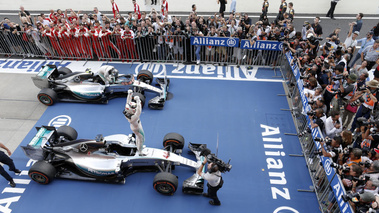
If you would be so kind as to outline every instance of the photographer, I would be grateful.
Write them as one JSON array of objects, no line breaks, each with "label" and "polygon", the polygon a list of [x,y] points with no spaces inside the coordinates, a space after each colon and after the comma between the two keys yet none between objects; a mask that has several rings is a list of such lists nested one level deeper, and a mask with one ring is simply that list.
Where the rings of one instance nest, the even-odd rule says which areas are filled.
[{"label": "photographer", "polygon": [[203,174],[203,169],[205,165],[207,162],[207,158],[205,158],[198,170],[197,172],[203,179],[208,181],[207,185],[208,189],[207,193],[203,193],[203,196],[213,199],[209,201],[209,204],[218,206],[222,204],[221,203],[218,198],[217,193],[217,191],[221,188],[223,184],[223,180],[217,164],[211,163],[208,164],[207,167],[208,172],[204,173]]},{"label": "photographer", "polygon": [[355,129],[357,125],[357,119],[361,117],[365,117],[367,120],[370,116],[371,112],[374,108],[374,105],[377,103],[379,96],[378,90],[379,86],[379,82],[375,80],[372,80],[366,83],[367,87],[363,88],[359,88],[358,90],[360,90],[364,93],[362,97],[364,98],[364,102],[359,108],[354,119],[351,130],[353,132]]},{"label": "photographer", "polygon": [[379,179],[379,162],[378,160],[374,160],[376,161],[373,161],[368,169],[366,170],[365,175],[367,178],[368,176],[370,180],[374,181],[378,181]]},{"label": "photographer", "polygon": [[315,128],[319,127],[322,132],[324,129],[324,123],[322,119],[321,118],[325,116],[322,109],[320,108],[315,109],[317,110],[312,111],[313,113],[309,115],[311,126],[311,128]]},{"label": "photographer", "polygon": [[329,79],[330,84],[326,86],[324,94],[325,103],[327,107],[327,111],[326,114],[328,114],[331,108],[330,104],[338,92],[339,94],[340,85],[342,81],[343,76],[342,74],[343,70],[343,66],[341,65],[339,65],[335,67],[335,70],[333,74],[329,74],[330,78]]},{"label": "photographer", "polygon": [[[338,164],[342,165],[343,161],[342,162],[343,156],[341,142],[342,144],[342,137],[340,136],[336,136],[332,139],[328,138],[319,140],[321,147],[321,152],[324,157],[328,157],[332,158],[333,162]],[[327,148],[325,150],[324,144],[328,145],[327,146]]]},{"label": "photographer", "polygon": [[311,59],[315,59],[317,55],[319,48],[319,39],[318,39],[311,33],[307,35],[307,38],[306,42],[308,45],[310,49],[309,48],[309,52],[308,55],[309,55]]},{"label": "photographer", "polygon": [[339,135],[342,131],[342,120],[338,111],[334,110],[332,112],[331,110],[330,116],[326,119],[325,124],[325,131],[327,137],[332,138],[335,136]]}]

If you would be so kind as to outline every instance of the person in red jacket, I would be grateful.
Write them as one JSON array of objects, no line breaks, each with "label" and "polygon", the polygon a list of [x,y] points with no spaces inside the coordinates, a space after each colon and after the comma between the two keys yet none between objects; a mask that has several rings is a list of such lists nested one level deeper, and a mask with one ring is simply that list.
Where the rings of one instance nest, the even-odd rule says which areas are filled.
[{"label": "person in red jacket", "polygon": [[139,21],[141,18],[140,6],[136,3],[136,0],[132,0],[134,7],[134,13],[137,14],[138,18]]},{"label": "person in red jacket", "polygon": [[115,19],[118,13],[119,15],[119,10],[117,4],[113,1],[115,0],[110,0],[110,1],[112,5],[112,9],[114,16]]}]

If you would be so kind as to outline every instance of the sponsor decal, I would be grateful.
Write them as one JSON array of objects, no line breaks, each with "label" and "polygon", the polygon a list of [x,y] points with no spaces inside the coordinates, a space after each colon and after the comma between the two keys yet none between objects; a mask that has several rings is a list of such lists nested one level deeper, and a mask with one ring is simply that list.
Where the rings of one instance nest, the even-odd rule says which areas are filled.
[{"label": "sponsor decal", "polygon": [[254,43],[252,46],[250,40],[244,40],[246,39],[242,40],[241,41],[240,49],[249,49],[262,50],[281,51],[283,48],[282,42],[274,41],[258,40],[254,42]]},{"label": "sponsor decal", "polygon": [[213,46],[217,46],[234,47],[238,47],[239,43],[239,39],[237,38],[231,38],[213,37],[191,37],[191,45]]},{"label": "sponsor decal", "polygon": [[48,126],[54,126],[55,128],[59,128],[61,126],[69,126],[71,122],[71,117],[67,115],[59,115],[50,120],[50,123],[49,121]]}]

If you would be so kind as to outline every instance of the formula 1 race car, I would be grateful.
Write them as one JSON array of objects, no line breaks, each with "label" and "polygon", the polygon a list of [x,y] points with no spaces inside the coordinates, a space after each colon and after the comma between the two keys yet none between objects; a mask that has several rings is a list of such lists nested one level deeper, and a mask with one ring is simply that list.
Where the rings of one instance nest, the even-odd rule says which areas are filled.
[{"label": "formula 1 race car", "polygon": [[174,194],[178,187],[178,177],[171,173],[175,166],[183,165],[192,168],[195,172],[192,176],[184,181],[182,191],[191,194],[202,194],[204,181],[196,172],[204,158],[209,155],[212,162],[218,161],[220,167],[227,171],[231,170],[231,165],[224,163],[216,157],[206,148],[206,144],[198,144],[190,143],[189,148],[196,157],[196,161],[181,156],[182,150],[184,146],[184,138],[180,134],[174,133],[169,133],[164,136],[163,143],[164,149],[148,148],[144,148],[142,156],[135,154],[137,150],[135,142],[135,136],[132,134],[127,135],[117,134],[104,137],[98,134],[95,139],[81,139],[77,140],[77,133],[75,129],[69,126],[62,126],[57,129],[50,126],[43,126],[36,129],[39,131],[27,146],[22,146],[24,153],[30,158],[38,161],[31,166],[29,172],[29,176],[35,181],[42,184],[48,184],[56,177],[72,179],[100,181],[118,183],[125,183],[125,179],[128,175],[143,171],[160,171],[155,177],[153,182],[153,186],[155,190],[162,194],[170,195]]},{"label": "formula 1 race car", "polygon": [[73,72],[69,69],[65,67],[58,68],[54,65],[49,64],[42,67],[41,71],[34,77],[32,77],[33,82],[37,87],[41,89],[37,97],[40,102],[48,106],[52,105],[59,100],[60,101],[79,102],[102,103],[107,103],[109,99],[117,97],[126,96],[129,89],[134,91],[133,96],[139,96],[143,107],[145,100],[145,91],[153,92],[159,95],[148,101],[148,106],[153,109],[162,109],[168,97],[168,89],[170,81],[166,77],[162,78],[157,78],[156,80],[160,87],[160,88],[151,85],[153,78],[153,74],[147,70],[140,70],[135,80],[133,74],[119,74],[117,69],[112,66],[105,65],[95,72],[88,70],[85,72]]}]

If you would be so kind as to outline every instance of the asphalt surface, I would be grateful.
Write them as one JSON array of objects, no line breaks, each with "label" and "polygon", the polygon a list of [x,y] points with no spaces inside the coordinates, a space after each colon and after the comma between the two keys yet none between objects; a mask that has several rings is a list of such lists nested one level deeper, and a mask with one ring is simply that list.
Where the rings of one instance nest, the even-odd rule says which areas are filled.
[{"label": "asphalt surface", "polygon": [[[46,107],[37,101],[36,96],[38,93],[39,89],[34,86],[30,78],[33,75],[27,74],[6,74],[0,73],[0,124],[0,141],[8,147],[12,151],[16,149],[26,135],[45,111]],[[349,27],[348,23],[355,20],[355,15],[347,15],[341,18],[337,16],[335,21],[320,15],[322,20],[320,24],[323,28],[324,38],[330,34],[335,28],[340,27],[341,29],[340,38],[341,42],[345,40]],[[363,19],[363,26],[361,30],[361,33],[358,38],[362,38],[370,29],[378,23],[379,18],[375,17],[367,17]],[[295,27],[299,32],[305,20],[312,22],[315,15],[308,15],[296,16],[294,22]],[[0,20],[7,16],[11,21],[18,22],[18,18],[17,15],[13,15],[5,14],[0,11]],[[257,14],[251,14],[253,23],[258,20]],[[274,19],[274,16],[269,16],[270,21]],[[184,19],[184,13],[177,15],[182,15]],[[209,14],[203,14],[206,16]]]}]

